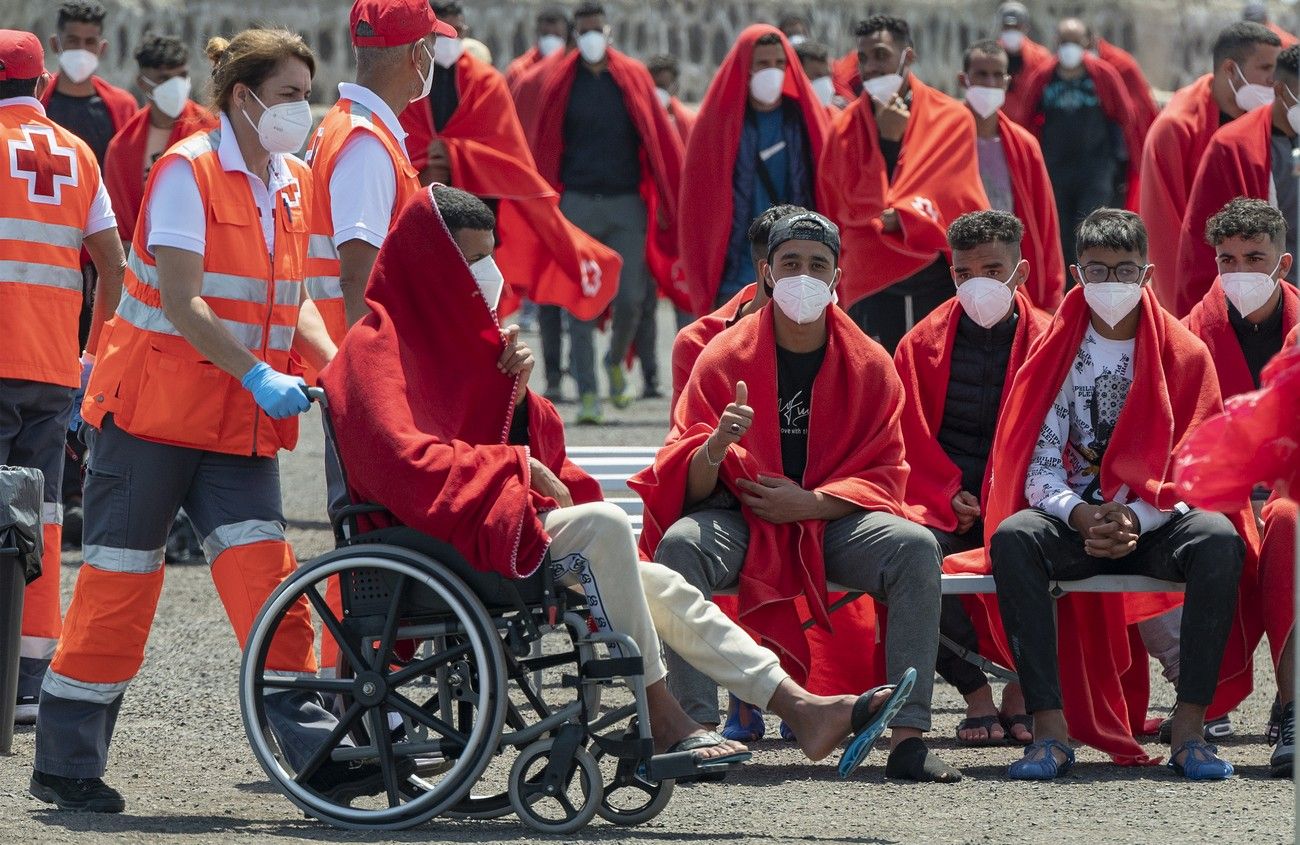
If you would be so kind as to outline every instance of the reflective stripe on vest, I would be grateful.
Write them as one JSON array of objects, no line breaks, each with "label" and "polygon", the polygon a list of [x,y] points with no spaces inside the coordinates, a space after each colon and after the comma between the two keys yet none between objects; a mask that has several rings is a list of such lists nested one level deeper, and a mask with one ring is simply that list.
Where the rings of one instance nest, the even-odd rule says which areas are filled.
[{"label": "reflective stripe on vest", "polygon": [[0,260],[0,283],[21,283],[42,286],[54,287],[79,292],[83,289],[83,276],[81,270],[40,263],[19,261]]},{"label": "reflective stripe on vest", "polygon": [[[333,262],[332,269],[337,271],[339,256],[330,236],[319,234],[311,234],[307,254],[309,267],[327,269],[328,265],[320,262]],[[343,298],[339,277],[335,275],[310,275],[305,279],[307,295],[314,300],[333,299]]]}]

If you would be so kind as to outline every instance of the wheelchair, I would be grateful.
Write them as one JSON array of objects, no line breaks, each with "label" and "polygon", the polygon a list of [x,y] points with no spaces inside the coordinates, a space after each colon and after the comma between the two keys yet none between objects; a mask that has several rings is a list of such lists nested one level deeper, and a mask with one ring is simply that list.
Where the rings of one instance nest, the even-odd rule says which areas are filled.
[{"label": "wheelchair", "polygon": [[[579,595],[555,585],[548,558],[533,577],[519,582],[476,570],[450,545],[402,526],[361,532],[358,524],[384,509],[363,503],[342,509],[332,520],[337,548],[294,571],[266,601],[246,640],[240,673],[239,700],[248,741],[272,784],[308,816],[343,829],[403,830],[439,817],[489,819],[514,814],[527,825],[546,834],[568,834],[582,828],[597,815],[617,825],[637,825],[652,819],[669,803],[676,778],[701,771],[689,752],[654,756],[640,653],[627,635],[596,631]],[[288,614],[311,609],[323,638],[333,638],[340,655],[334,670],[307,676],[267,668],[278,630]],[[338,718],[337,727],[294,768],[273,729],[273,697],[317,693]],[[312,779],[327,762],[378,768],[383,781],[380,795],[354,797],[318,788]],[[324,594],[331,579],[337,579],[343,612],[334,612]],[[311,390],[330,429],[323,392]],[[539,648],[545,633],[550,643],[563,637],[563,648]],[[621,700],[602,706],[616,692]]]}]

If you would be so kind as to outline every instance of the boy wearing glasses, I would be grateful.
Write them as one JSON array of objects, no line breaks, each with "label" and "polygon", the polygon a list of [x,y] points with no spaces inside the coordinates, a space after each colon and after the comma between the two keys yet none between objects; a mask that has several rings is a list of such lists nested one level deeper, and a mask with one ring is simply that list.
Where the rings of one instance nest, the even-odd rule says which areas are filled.
[{"label": "boy wearing glasses", "polygon": [[[1151,764],[1128,724],[1128,712],[1145,712],[1145,698],[1127,694],[1119,678],[1131,667],[1125,626],[1165,609],[1144,595],[1073,594],[1059,601],[1060,658],[1050,582],[1110,574],[1141,575],[1187,584],[1181,635],[1182,656],[1169,766],[1191,780],[1219,780],[1234,772],[1202,738],[1203,718],[1219,684],[1221,662],[1225,681],[1250,664],[1234,627],[1238,585],[1247,550],[1239,530],[1255,542],[1247,502],[1235,518],[1188,508],[1174,493],[1171,456],[1183,438],[1222,406],[1213,361],[1204,345],[1159,306],[1148,286],[1154,267],[1147,262],[1148,237],[1140,218],[1129,212],[1103,208],[1087,216],[1076,231],[1079,263],[1070,269],[1079,286],[1067,296],[1056,319],[1017,375],[1005,401],[991,463],[997,467],[986,506],[985,529],[1009,651],[1020,676],[1028,712],[1034,716],[1033,742],[1008,772],[1011,779],[1050,780],[1067,771],[1074,761],[1070,735],[1109,753],[1117,763]],[[1232,634],[1230,659],[1223,659]]]}]

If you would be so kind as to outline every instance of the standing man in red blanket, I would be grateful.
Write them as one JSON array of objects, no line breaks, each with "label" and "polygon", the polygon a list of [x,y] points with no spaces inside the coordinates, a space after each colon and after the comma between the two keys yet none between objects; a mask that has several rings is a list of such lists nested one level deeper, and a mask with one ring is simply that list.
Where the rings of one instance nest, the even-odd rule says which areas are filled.
[{"label": "standing man in red blanket", "polygon": [[963,213],[989,208],[975,154],[975,121],[970,111],[953,99],[920,82],[909,70],[916,56],[908,23],[897,17],[877,15],[859,24],[856,31],[859,68],[865,91],[835,122],[818,170],[818,207],[844,230],[844,284],[839,297],[856,324],[891,351],[913,325],[951,297],[946,226]]},{"label": "standing man in red blanket", "polygon": [[1011,77],[1007,92],[1006,112],[1014,121],[1023,121],[1025,106],[1024,102],[1025,80],[1033,76],[1039,68],[1052,62],[1052,51],[1030,38],[1030,17],[1028,8],[1022,3],[1011,0],[1000,5],[997,14],[999,30],[998,43],[1006,50],[1009,57],[1008,73]]},{"label": "standing man in red blanket", "polygon": [[155,161],[171,146],[194,132],[215,128],[217,122],[208,111],[190,99],[191,86],[188,49],[178,37],[164,35],[147,35],[135,53],[141,86],[147,93],[148,104],[134,115],[111,140],[105,156],[104,182],[112,202],[122,240],[129,247],[144,194],[145,180]]},{"label": "standing man in red blanket", "polygon": [[[1287,221],[1287,251],[1295,256],[1298,194],[1293,158],[1300,126],[1300,45],[1282,50],[1277,59],[1273,87],[1275,95],[1270,106],[1257,108],[1219,130],[1210,141],[1194,180],[1180,234],[1176,296],[1172,310],[1181,317],[1206,295],[1216,275],[1214,250],[1205,240],[1206,222],[1232,199],[1241,196],[1265,200],[1279,209]],[[1293,265],[1286,277],[1294,282],[1297,272]]]},{"label": "standing man in red blanket", "polygon": [[682,103],[678,97],[680,73],[680,62],[677,57],[669,54],[659,54],[648,59],[646,64],[656,87],[656,94],[662,107],[667,111],[670,120],[681,139],[684,146],[688,144],[698,116],[698,112]]},{"label": "standing man in red blanket", "polygon": [[514,59],[508,66],[505,76],[507,84],[511,87],[528,71],[544,59],[564,50],[569,42],[571,31],[571,24],[564,9],[556,6],[547,6],[538,12],[535,22],[535,43],[523,54]]},{"label": "standing man in red blanket", "polygon": [[1030,132],[1014,122],[1003,109],[1010,79],[1007,52],[996,41],[981,41],[968,48],[963,58],[963,70],[958,79],[966,104],[976,118],[976,148],[981,180],[992,209],[1008,212],[1020,218],[1025,228],[1021,251],[1028,263],[1028,274],[1023,287],[1034,305],[1049,312],[1054,311],[1063,296],[1065,276],[1055,198],[1039,142]]},{"label": "standing man in red blanket", "polygon": [[[937,543],[924,528],[906,519],[902,500],[907,471],[899,422],[904,395],[889,357],[831,303],[840,279],[838,229],[823,216],[805,211],[778,220],[769,236],[766,278],[772,303],[711,341],[700,357],[674,413],[672,429],[654,464],[628,483],[646,502],[641,549],[709,597],[715,589],[739,584],[740,620],[780,654],[797,678],[809,674],[809,650],[794,602],[803,595],[817,624],[830,628],[825,596],[828,581],[867,592],[891,609],[886,645],[887,675],[895,678],[908,666],[922,667],[913,692],[894,722],[886,776],[921,781],[957,782],[961,774],[928,750],[920,736],[930,729],[931,672],[938,646],[941,557]],[[716,685],[670,652],[670,688],[692,718],[705,724],[718,722]]]},{"label": "standing man in red blanket", "polygon": [[768,24],[754,24],[744,30],[718,70],[704,97],[685,159],[686,185],[682,195],[678,234],[686,283],[690,286],[691,312],[697,315],[709,314],[754,280],[748,231],[753,220],[774,205],[792,204],[810,208],[814,205],[815,167],[822,153],[828,129],[828,116],[783,33]]},{"label": "standing man in red blanket", "polygon": [[[1100,720],[1125,713],[1116,671],[1118,653],[1128,654],[1126,636],[1118,652],[1106,642],[1114,621],[1103,612],[1079,618],[1080,603],[1060,604],[1060,652],[1072,662],[1093,642],[1102,648],[1061,672],[1050,580],[1077,580],[1104,573],[1138,574],[1187,584],[1181,636],[1182,656],[1169,767],[1193,781],[1227,779],[1234,769],[1201,739],[1204,716],[1217,688],[1234,620],[1246,546],[1232,521],[1220,514],[1190,509],[1175,496],[1170,455],[1189,432],[1221,408],[1212,359],[1202,343],[1159,306],[1147,288],[1153,271],[1147,260],[1147,235],[1139,217],[1129,212],[1102,208],[1085,219],[1078,231],[1075,279],[1083,288],[1073,291],[1012,385],[993,452],[998,474],[990,491],[985,524],[1001,616],[1034,726],[1034,741],[1008,772],[1011,779],[1048,780],[1065,773],[1074,762],[1069,735],[1097,745],[1106,740],[1113,756],[1126,745],[1132,762],[1146,762],[1140,746],[1116,724],[1110,737]],[[1073,706],[1082,687],[1113,705],[1076,710],[1068,726],[1063,704]],[[1108,597],[1074,595],[1104,607]]]},{"label": "standing man in red blanket", "polygon": [[[984,547],[983,510],[990,477],[989,457],[1005,395],[1034,342],[1046,331],[1047,321],[1023,290],[1033,270],[1021,252],[1023,226],[1016,217],[1002,210],[963,214],[948,230],[957,295],[906,334],[894,358],[906,395],[901,427],[910,469],[905,502],[934,534],[945,556]],[[1009,736],[1023,744],[1032,739],[1018,684],[1007,685],[1000,712],[983,671],[941,644],[937,670],[967,701],[967,715],[957,727],[957,740],[964,745],[1000,744]],[[944,596],[940,631],[971,652],[980,652],[976,631],[960,597]]]},{"label": "standing man in red blanket", "polygon": [[[676,222],[683,147],[656,95],[653,82],[645,66],[612,48],[604,8],[599,2],[584,2],[573,12],[578,50],[550,68],[541,92],[535,129],[531,133],[539,172],[561,195],[561,208],[568,219],[623,257],[623,268],[612,312],[609,349],[603,360],[612,404],[625,409],[632,401],[623,362],[634,346],[642,368],[643,396],[660,396],[656,336],[657,282],[671,285],[671,267],[677,256]],[[570,372],[578,383],[581,404],[579,424],[603,424],[604,418],[596,376],[594,338],[596,323],[569,312],[565,319],[570,334]],[[558,320],[543,311],[543,357],[554,360],[560,349]],[[686,307],[685,286],[665,288],[679,307]]]},{"label": "standing man in red blanket", "polygon": [[[1162,305],[1177,312],[1179,279],[1178,270],[1179,237],[1191,190],[1202,156],[1218,128],[1255,108],[1271,103],[1274,97],[1273,85],[1274,71],[1281,44],[1276,35],[1258,23],[1236,22],[1220,31],[1212,48],[1213,71],[1176,92],[1151,127],[1144,145],[1140,174],[1140,206],[1151,236],[1150,261],[1157,267],[1152,285]],[[1183,314],[1195,303],[1187,302]]]}]

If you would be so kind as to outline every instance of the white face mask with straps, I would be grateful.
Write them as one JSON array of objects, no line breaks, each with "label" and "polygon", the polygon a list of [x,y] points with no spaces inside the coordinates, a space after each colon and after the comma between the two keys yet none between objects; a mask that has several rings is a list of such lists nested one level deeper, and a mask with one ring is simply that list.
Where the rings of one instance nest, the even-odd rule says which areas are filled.
[{"label": "white face mask with straps", "polygon": [[1014,301],[1014,292],[1009,285],[991,277],[971,277],[957,286],[957,298],[968,317],[983,328],[990,329],[1008,316]]},{"label": "white face mask with straps", "polygon": [[903,74],[910,47],[904,49],[896,72],[879,76],[869,79],[863,80],[863,88],[877,103],[886,104],[902,89],[904,81]]},{"label": "white face mask with straps", "polygon": [[492,256],[487,256],[472,264],[469,268],[483,296],[490,308],[495,310],[498,306],[505,282],[504,277]]},{"label": "white face mask with straps", "polygon": [[59,62],[60,68],[70,81],[77,84],[84,82],[93,75],[99,64],[99,55],[83,49],[62,50],[59,54]]},{"label": "white face mask with straps", "polygon": [[1251,272],[1240,272],[1224,273],[1219,276],[1227,298],[1242,317],[1251,314],[1263,307],[1272,296],[1279,284],[1275,275],[1280,268],[1281,258],[1271,273]]},{"label": "white face mask with straps", "polygon": [[141,75],[140,80],[150,89],[148,96],[159,110],[168,117],[174,119],[181,114],[192,90],[192,84],[188,76],[181,76],[173,77],[161,83],[154,83]]},{"label": "white face mask with straps", "polygon": [[1094,314],[1113,329],[1139,306],[1142,295],[1143,285],[1119,282],[1098,282],[1084,284],[1085,300]]},{"label": "white face mask with straps", "polygon": [[749,83],[750,94],[759,103],[764,106],[770,106],[778,102],[781,98],[786,72],[781,68],[765,68],[754,73],[751,77]]},{"label": "white face mask with straps", "polygon": [[[424,99],[428,97],[430,93],[435,74],[434,65],[436,58],[434,53],[430,52],[426,41],[422,41],[418,43],[429,59],[429,63],[427,75],[418,71],[419,66],[417,58],[416,68],[421,81],[421,92],[409,101],[413,103]],[[442,41],[441,36],[437,41]]]},{"label": "white face mask with straps", "polygon": [[798,324],[806,324],[814,322],[822,316],[826,309],[834,300],[833,291],[825,281],[806,275],[779,278],[774,284],[772,298],[780,309],[789,319]]},{"label": "white face mask with straps", "polygon": [[292,154],[301,150],[312,127],[312,117],[309,103],[305,100],[296,100],[267,107],[253,91],[249,89],[252,96],[265,109],[256,124],[252,121],[245,109],[240,109],[249,124],[257,130],[260,142],[267,151],[273,154]]},{"label": "white face mask with straps", "polygon": [[[1254,83],[1250,83],[1245,77],[1240,68],[1234,64],[1235,75],[1242,83],[1240,87],[1234,87],[1234,99],[1238,108],[1244,111],[1249,111],[1264,106],[1271,105],[1275,98],[1275,92],[1272,86]],[[1229,79],[1230,85],[1233,80]]]}]

